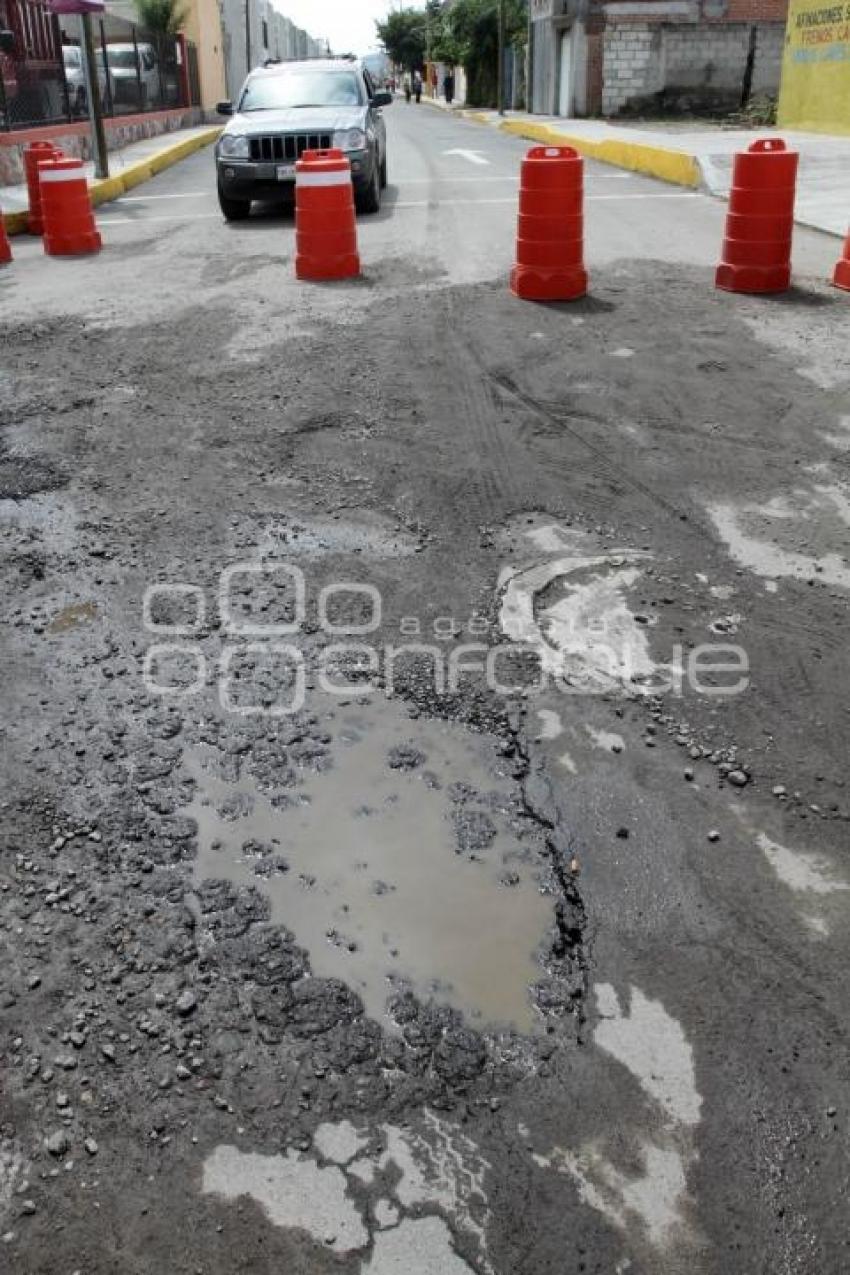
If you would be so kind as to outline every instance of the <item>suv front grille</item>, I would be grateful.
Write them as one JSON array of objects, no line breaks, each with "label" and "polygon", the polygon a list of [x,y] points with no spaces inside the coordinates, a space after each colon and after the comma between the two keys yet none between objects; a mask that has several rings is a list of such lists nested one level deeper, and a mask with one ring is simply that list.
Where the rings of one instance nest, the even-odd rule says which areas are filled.
[{"label": "suv front grille", "polygon": [[329,149],[332,145],[333,137],[331,133],[305,134],[278,136],[250,137],[250,158],[254,161],[284,161],[295,162],[306,150]]}]

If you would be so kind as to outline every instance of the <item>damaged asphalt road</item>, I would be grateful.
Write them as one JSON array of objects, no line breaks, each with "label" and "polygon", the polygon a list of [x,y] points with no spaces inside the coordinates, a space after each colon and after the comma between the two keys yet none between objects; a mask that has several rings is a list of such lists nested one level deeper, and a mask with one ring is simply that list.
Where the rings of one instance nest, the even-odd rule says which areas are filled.
[{"label": "damaged asphalt road", "polygon": [[[303,293],[267,257],[292,227],[261,218],[236,234],[217,225],[204,246],[180,223],[154,243],[159,268],[125,300],[99,276],[83,302],[45,298],[41,264],[30,297],[3,275],[0,446],[3,685],[0,934],[3,954],[0,1125],[0,1268],[18,1272],[306,1272],[532,1275],[560,1272],[837,1274],[848,1268],[847,922],[850,891],[846,632],[850,434],[846,301],[808,275],[788,297],[768,304],[713,292],[704,266],[622,257],[594,269],[592,296],[571,306],[529,307],[510,298],[492,261],[455,280],[438,253],[382,258],[376,248],[400,234],[401,212],[362,231],[375,259],[363,282]],[[140,265],[117,230],[102,260],[118,284]],[[427,149],[430,123],[397,123],[397,144]],[[159,182],[204,181],[200,156]],[[493,137],[507,167],[522,147]]]}]

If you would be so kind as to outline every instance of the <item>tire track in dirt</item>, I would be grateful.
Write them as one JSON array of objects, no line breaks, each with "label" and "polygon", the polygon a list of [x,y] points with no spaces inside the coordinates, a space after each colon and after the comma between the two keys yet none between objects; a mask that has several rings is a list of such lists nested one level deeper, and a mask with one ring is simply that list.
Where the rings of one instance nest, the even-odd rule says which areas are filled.
[{"label": "tire track in dirt", "polygon": [[[508,373],[490,371],[482,366],[482,375],[486,377],[506,395],[518,402],[529,412],[550,424],[555,424],[572,438],[592,457],[600,478],[630,490],[671,518],[689,525],[689,515],[682,509],[661,496],[646,484],[628,474],[625,467],[611,460],[607,452],[584,436],[580,431],[521,388]],[[693,525],[687,528],[693,532]]]},{"label": "tire track in dirt", "polygon": [[442,344],[446,363],[451,370],[447,378],[464,429],[463,442],[476,459],[475,471],[465,497],[467,505],[473,504],[478,522],[500,521],[510,512],[527,507],[532,498],[531,485],[524,475],[528,468],[528,457],[525,449],[506,439],[490,383],[461,330],[451,295],[446,295],[447,320],[443,329]]}]

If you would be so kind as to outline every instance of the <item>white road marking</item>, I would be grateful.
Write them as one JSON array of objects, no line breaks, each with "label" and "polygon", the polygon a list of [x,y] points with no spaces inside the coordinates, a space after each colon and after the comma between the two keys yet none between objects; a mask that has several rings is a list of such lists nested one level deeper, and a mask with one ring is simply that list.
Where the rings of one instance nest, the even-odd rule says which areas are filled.
[{"label": "white road marking", "polygon": [[[101,215],[98,219],[99,224],[114,226],[122,224],[140,225],[146,222],[190,221],[203,220],[222,220],[222,214],[212,213],[178,214],[159,214],[135,217],[122,217],[111,214]],[[437,208],[476,205],[516,205],[517,196],[505,198],[469,199],[465,198],[451,199],[398,201],[384,205],[388,209],[426,208],[436,204]],[[697,193],[652,193],[586,195],[586,201],[616,201],[654,199],[697,199],[703,197]],[[133,201],[127,198],[116,202],[116,207]],[[147,202],[141,199],[137,202]]]},{"label": "white road marking", "polygon": [[[518,193],[516,197],[504,198],[468,199],[464,198],[450,199],[403,201],[385,204],[387,208],[403,208],[426,207],[435,204],[439,207],[479,204],[489,205],[517,204]],[[703,197],[697,193],[653,193],[585,195],[586,202],[604,201],[622,201],[652,199],[698,199]]]},{"label": "white road marking", "polygon": [[463,206],[479,204],[484,205],[505,205],[516,204],[517,200],[515,196],[508,198],[476,199],[467,199],[463,198],[451,199],[399,201],[386,206],[394,209],[401,208],[426,208],[430,206],[443,207]]},{"label": "white road marking", "polygon": [[443,154],[447,156],[457,156],[466,160],[471,163],[481,166],[490,166],[490,160],[485,157],[477,150],[470,150],[459,148],[455,148],[444,151]]},{"label": "white road marking", "polygon": [[686,1174],[682,1156],[676,1148],[660,1148],[645,1140],[640,1148],[638,1161],[632,1160],[627,1174],[607,1160],[602,1152],[592,1144],[583,1145],[578,1155],[557,1146],[549,1156],[532,1155],[538,1166],[571,1176],[575,1180],[581,1200],[628,1233],[632,1216],[636,1216],[642,1223],[650,1243],[657,1248],[666,1248],[681,1237],[684,1229],[682,1212],[687,1190]]},{"label": "white road marking", "polygon": [[199,198],[208,196],[210,191],[195,191],[197,192],[180,193],[160,195],[152,195],[137,197],[121,197],[120,203],[144,203],[154,201]]},{"label": "white road marking", "polygon": [[586,195],[585,200],[616,200],[620,201],[652,199],[683,199],[687,200],[705,198],[698,192],[642,192],[638,193],[616,193],[612,194]]},{"label": "white road marking", "polygon": [[679,1022],[667,1012],[661,1002],[651,1000],[636,986],[631,987],[631,1002],[627,1010],[622,1009],[615,989],[609,984],[595,984],[599,1020],[594,1030],[595,1043],[627,1068],[638,1081],[645,1092],[657,1102],[672,1121],[693,1128],[699,1123],[702,1098],[697,1089],[692,1048]]},{"label": "white road marking", "polygon": [[182,215],[178,214],[145,216],[141,217],[115,217],[111,215],[103,216],[97,219],[99,225],[116,225],[120,224],[141,225],[148,222],[191,221],[213,219],[224,221],[221,213],[199,213]]},{"label": "white road marking", "polygon": [[403,188],[411,185],[456,184],[509,183],[517,184],[518,180],[518,173],[513,173],[501,176],[485,175],[478,175],[474,177],[453,176],[449,177],[419,178],[398,178],[391,184]]},{"label": "white road marking", "polygon": [[[483,1183],[490,1166],[471,1139],[453,1125],[426,1110],[422,1132],[385,1125],[380,1130],[386,1150],[365,1154],[371,1131],[344,1123],[321,1125],[314,1139],[314,1155],[300,1155],[291,1149],[279,1156],[245,1152],[232,1145],[219,1145],[204,1161],[201,1191],[232,1203],[250,1195],[275,1227],[301,1230],[336,1257],[348,1257],[362,1275],[397,1275],[412,1271],[427,1275],[472,1275],[472,1267],[455,1253],[449,1222],[477,1248],[477,1270],[493,1275],[486,1253],[486,1230],[490,1214]],[[392,1182],[370,1216],[363,1204],[351,1196],[352,1179],[371,1184],[377,1170],[391,1173]],[[403,1209],[437,1207],[445,1217],[400,1218]]]},{"label": "white road marking", "polygon": [[[648,1136],[636,1128],[618,1148],[618,1139],[593,1139],[580,1146],[577,1152],[556,1145],[548,1156],[531,1155],[537,1166],[570,1176],[577,1185],[581,1200],[610,1220],[639,1244],[644,1237],[656,1249],[698,1244],[701,1238],[692,1230],[686,1176],[696,1157],[692,1131],[699,1125],[702,1099],[697,1090],[692,1048],[679,1024],[658,1001],[652,1001],[633,985],[628,1011],[622,1011],[615,988],[609,984],[594,985],[600,1018],[594,1030],[594,1043],[627,1068],[664,1113],[664,1125]],[[641,1230],[635,1234],[635,1221]]]},{"label": "white road marking", "polygon": [[809,852],[792,850],[772,840],[766,834],[759,832],[756,837],[756,842],[776,874],[782,882],[794,891],[818,894],[827,894],[850,890],[850,884],[834,875],[832,867],[825,858]]}]

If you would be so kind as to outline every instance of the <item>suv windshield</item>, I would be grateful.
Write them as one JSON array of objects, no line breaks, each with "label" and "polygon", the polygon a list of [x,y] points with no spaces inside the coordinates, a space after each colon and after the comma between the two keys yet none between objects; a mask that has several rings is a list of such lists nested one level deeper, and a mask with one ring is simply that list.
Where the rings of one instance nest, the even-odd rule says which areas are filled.
[{"label": "suv windshield", "polygon": [[120,69],[136,69],[135,49],[125,49],[111,48],[107,47],[107,61],[110,66]]},{"label": "suv windshield", "polygon": [[262,76],[250,79],[246,85],[238,108],[240,112],[318,106],[355,106],[363,104],[358,77],[350,71],[322,70],[309,70],[302,72],[292,72],[271,76]]}]

